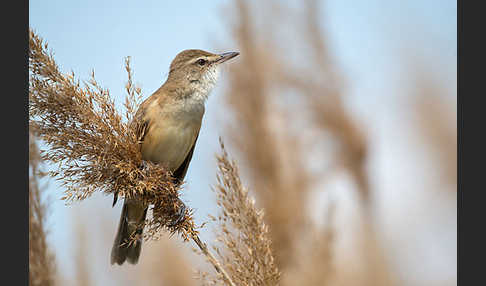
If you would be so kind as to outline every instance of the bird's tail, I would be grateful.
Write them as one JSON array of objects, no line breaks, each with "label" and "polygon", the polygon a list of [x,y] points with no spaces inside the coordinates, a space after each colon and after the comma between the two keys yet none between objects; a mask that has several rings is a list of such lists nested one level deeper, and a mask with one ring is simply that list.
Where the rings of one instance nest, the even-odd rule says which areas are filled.
[{"label": "bird's tail", "polygon": [[[129,201],[125,201],[123,207],[116,237],[111,252],[111,264],[118,263],[116,264],[122,265],[126,260],[132,264],[137,264],[141,251],[143,226],[148,208]],[[135,234],[139,236],[134,242],[130,242],[130,236]]]}]

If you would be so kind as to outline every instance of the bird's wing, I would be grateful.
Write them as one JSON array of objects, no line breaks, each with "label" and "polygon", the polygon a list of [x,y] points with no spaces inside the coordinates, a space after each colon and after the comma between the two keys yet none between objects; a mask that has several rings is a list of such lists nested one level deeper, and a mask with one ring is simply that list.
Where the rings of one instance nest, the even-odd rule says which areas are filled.
[{"label": "bird's wing", "polygon": [[190,151],[189,152],[185,159],[179,168],[173,173],[173,177],[180,183],[182,182],[187,172],[189,164],[192,158],[197,140],[198,139],[199,131],[198,132],[197,136],[196,134],[196,139],[195,139]]},{"label": "bird's wing", "polygon": [[145,116],[146,108],[145,109],[143,105],[137,110],[137,112],[134,117],[132,123],[135,130],[135,132],[139,146],[141,147],[141,143],[142,144],[150,123],[150,120]]}]

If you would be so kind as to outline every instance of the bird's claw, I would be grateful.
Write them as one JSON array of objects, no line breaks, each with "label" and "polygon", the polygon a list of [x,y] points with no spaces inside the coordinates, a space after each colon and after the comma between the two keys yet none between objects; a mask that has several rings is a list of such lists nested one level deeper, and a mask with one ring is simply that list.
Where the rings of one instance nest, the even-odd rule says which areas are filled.
[{"label": "bird's claw", "polygon": [[148,164],[146,160],[142,160],[141,162],[141,166],[140,166],[142,170],[144,170],[148,169]]},{"label": "bird's claw", "polygon": [[186,207],[184,203],[180,202],[179,208],[175,214],[176,218],[176,219],[168,225],[172,227],[175,226],[179,224],[185,219]]}]

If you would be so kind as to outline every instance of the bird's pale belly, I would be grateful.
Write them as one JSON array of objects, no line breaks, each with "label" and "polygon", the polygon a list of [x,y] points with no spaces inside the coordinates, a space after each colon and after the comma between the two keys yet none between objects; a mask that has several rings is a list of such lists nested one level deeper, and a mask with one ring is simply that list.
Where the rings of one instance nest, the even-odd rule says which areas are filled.
[{"label": "bird's pale belly", "polygon": [[184,161],[195,141],[201,124],[197,122],[190,122],[192,123],[165,124],[165,126],[152,126],[150,132],[148,132],[142,144],[142,158],[145,160],[149,160],[160,164],[171,171],[175,171]]}]

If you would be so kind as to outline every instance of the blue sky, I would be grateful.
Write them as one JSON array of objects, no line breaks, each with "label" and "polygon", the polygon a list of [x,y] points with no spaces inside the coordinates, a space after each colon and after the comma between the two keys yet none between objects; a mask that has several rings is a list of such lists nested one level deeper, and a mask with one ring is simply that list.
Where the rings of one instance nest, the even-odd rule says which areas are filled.
[{"label": "blue sky", "polygon": [[[218,0],[212,1],[93,1],[29,0],[29,25],[48,42],[61,69],[66,72],[73,70],[79,78],[86,79],[93,68],[97,79],[121,103],[123,98],[126,75],[123,66],[123,57],[131,56],[135,81],[140,84],[146,98],[164,82],[170,62],[177,53],[187,48],[198,48],[215,52],[234,51],[239,49],[229,36],[228,20],[224,9],[231,1]],[[455,90],[456,80],[456,1],[380,1],[376,0],[362,1],[336,0],[326,2],[322,9],[322,23],[329,33],[331,49],[352,85],[352,90],[358,106],[373,102],[377,109],[391,97],[401,95],[393,92],[394,85],[406,80],[406,64],[396,61],[397,54],[404,50],[415,60],[422,62],[425,67],[438,72],[439,81]],[[205,221],[208,213],[215,213],[215,206],[210,186],[215,183],[215,161],[213,156],[218,150],[218,138],[223,132],[222,117],[217,115],[223,100],[220,85],[208,101],[206,113],[194,157],[186,177],[188,188],[184,199],[196,209],[196,221]],[[49,239],[55,249],[61,268],[69,275],[73,274],[70,249],[73,238],[71,222],[78,212],[90,212],[96,219],[96,214],[108,215],[113,222],[112,231],[114,236],[121,207],[120,203],[111,210],[111,198],[98,195],[91,199],[69,207],[60,202],[61,192],[55,182],[51,181],[48,188],[51,200],[51,212],[48,225],[50,229]],[[86,223],[88,228],[96,225],[97,219]],[[106,253],[108,263],[109,248]]]}]

